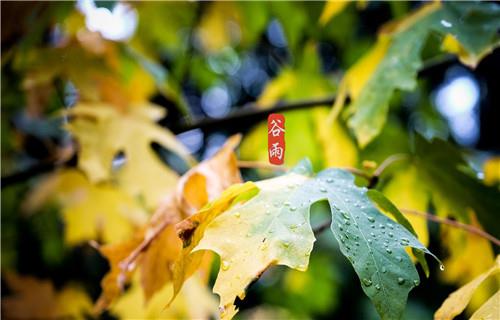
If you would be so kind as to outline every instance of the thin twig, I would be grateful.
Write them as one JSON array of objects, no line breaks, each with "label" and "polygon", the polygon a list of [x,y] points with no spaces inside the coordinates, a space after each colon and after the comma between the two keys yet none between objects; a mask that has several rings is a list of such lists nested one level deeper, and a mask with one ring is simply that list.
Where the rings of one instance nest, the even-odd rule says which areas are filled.
[{"label": "thin twig", "polygon": [[372,179],[371,175],[364,171],[353,167],[340,167],[340,168],[360,177],[362,177],[369,181],[370,181],[371,177]]},{"label": "thin twig", "polygon": [[396,162],[409,158],[409,154],[394,154],[385,159],[377,168],[374,172],[373,175],[378,177],[391,165]]},{"label": "thin twig", "polygon": [[421,217],[433,222],[444,224],[460,229],[464,230],[468,232],[484,238],[489,240],[496,245],[500,247],[500,241],[492,235],[481,229],[476,227],[446,218],[442,218],[428,213],[416,210],[410,209],[401,209],[401,211]]},{"label": "thin twig", "polygon": [[382,173],[391,165],[396,162],[409,158],[409,155],[405,154],[394,154],[385,159],[375,170],[371,176],[369,180],[369,182],[367,188],[374,188],[377,184]]}]

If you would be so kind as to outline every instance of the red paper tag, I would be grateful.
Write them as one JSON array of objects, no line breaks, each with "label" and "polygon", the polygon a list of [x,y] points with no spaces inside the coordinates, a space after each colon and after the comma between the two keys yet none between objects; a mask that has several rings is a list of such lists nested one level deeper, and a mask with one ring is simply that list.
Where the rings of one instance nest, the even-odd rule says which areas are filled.
[{"label": "red paper tag", "polygon": [[284,163],[285,151],[285,117],[281,114],[270,114],[268,117],[268,156],[270,164],[280,165]]}]

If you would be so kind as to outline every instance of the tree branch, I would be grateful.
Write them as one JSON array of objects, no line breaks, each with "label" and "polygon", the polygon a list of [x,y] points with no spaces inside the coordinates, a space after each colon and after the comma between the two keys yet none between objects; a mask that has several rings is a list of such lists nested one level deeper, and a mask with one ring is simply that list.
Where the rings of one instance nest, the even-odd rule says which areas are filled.
[{"label": "tree branch", "polygon": [[216,131],[222,128],[232,127],[240,129],[242,126],[245,127],[266,118],[269,114],[321,106],[331,106],[336,99],[333,97],[327,97],[327,98],[304,100],[292,102],[278,102],[272,107],[263,109],[255,103],[248,104],[241,107],[235,107],[235,111],[223,118],[206,118],[190,123],[181,123],[174,125],[169,128],[173,133],[179,133],[195,129],[201,129],[205,131]]},{"label": "tree branch", "polygon": [[454,220],[439,217],[428,213],[415,210],[411,209],[401,209],[403,212],[421,217],[425,219],[436,223],[448,225],[455,228],[461,229],[472,234],[482,237],[490,241],[496,245],[500,247],[500,241],[492,235],[481,229],[477,227],[459,222]]}]

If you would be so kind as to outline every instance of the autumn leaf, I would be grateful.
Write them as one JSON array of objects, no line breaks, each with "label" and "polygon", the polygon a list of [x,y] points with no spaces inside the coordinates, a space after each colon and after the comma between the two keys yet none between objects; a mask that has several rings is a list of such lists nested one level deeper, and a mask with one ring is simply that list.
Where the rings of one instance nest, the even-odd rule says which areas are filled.
[{"label": "autumn leaf", "polygon": [[30,213],[35,212],[48,203],[53,202],[62,207],[62,215],[65,225],[65,241],[71,245],[99,238],[106,243],[121,241],[127,238],[136,227],[145,223],[147,216],[145,210],[132,197],[113,186],[105,183],[96,185],[90,182],[81,171],[73,169],[64,169],[56,172],[46,177],[37,188],[32,190],[28,195],[23,206],[24,211]]},{"label": "autumn leaf", "polygon": [[176,300],[172,304],[169,308],[165,308],[165,297],[172,296],[172,284],[166,285],[155,296],[147,301],[142,290],[139,278],[135,276],[129,289],[123,294],[109,310],[113,315],[117,315],[121,318],[136,319],[210,319],[217,311],[217,302],[211,294],[205,283],[205,280],[197,276],[192,277],[188,281]]},{"label": "autumn leaf", "polygon": [[492,267],[453,293],[445,300],[441,306],[436,312],[433,319],[440,320],[447,320],[452,319],[463,311],[469,302],[472,296],[475,291],[487,278],[496,274],[500,271],[500,257],[497,255],[496,261]]},{"label": "autumn leaf", "polygon": [[493,157],[486,160],[483,166],[484,176],[484,180],[485,184],[490,185],[500,184],[500,157]]},{"label": "autumn leaf", "polygon": [[[475,278],[487,270],[494,263],[495,259],[494,250],[491,243],[487,240],[474,234],[466,233],[457,229],[443,226],[441,229],[441,239],[446,242],[446,258],[444,261],[446,268],[446,272],[442,273],[440,278],[446,283],[451,283],[459,285],[463,285]],[[468,311],[475,309],[486,301],[497,288],[497,284],[493,281],[486,280],[484,284],[477,289],[469,304]],[[479,224],[475,215],[471,212],[469,218],[469,224],[475,228],[482,229],[481,225]]]},{"label": "autumn leaf", "polygon": [[175,191],[168,196],[158,208],[147,225],[137,232],[131,239],[101,247],[100,251],[109,261],[112,270],[103,278],[101,285],[104,291],[96,305],[96,310],[101,311],[108,307],[118,296],[121,292],[124,284],[131,279],[133,270],[141,268],[140,282],[144,292],[144,300],[147,302],[168,283],[172,281],[173,264],[178,258],[182,247],[182,243],[174,228],[174,224],[196,212],[210,200],[216,198],[221,192],[232,184],[242,182],[234,152],[242,136],[234,134],[213,157],[206,160],[191,169],[179,179]]},{"label": "autumn leaf", "polygon": [[[422,65],[420,53],[430,32],[436,31],[444,35],[451,34],[460,34],[459,42],[467,52],[474,56],[474,62],[500,43],[498,37],[495,33],[498,28],[498,24],[500,12],[497,5],[482,3],[440,3],[436,2],[424,6],[403,20],[387,24],[382,30],[375,46],[348,71],[341,85],[340,98],[332,112],[337,113],[344,103],[344,98],[348,93],[352,100],[347,111],[349,127],[354,131],[360,146],[364,147],[379,134],[386,120],[390,98],[395,90],[413,90],[416,85],[416,76]],[[475,19],[481,19],[481,27],[474,23]],[[481,32],[477,32],[477,28],[481,28]]]},{"label": "autumn leaf", "polygon": [[29,276],[23,276],[7,272],[1,277],[5,279],[6,285],[10,290],[11,294],[2,297],[2,317],[10,319],[37,319],[44,318],[48,319],[63,318],[82,318],[90,312],[92,304],[89,296],[79,287],[72,285],[68,285],[57,291],[49,280],[42,280]]},{"label": "autumn leaf", "polygon": [[322,25],[326,25],[329,21],[342,11],[350,2],[351,1],[340,1],[331,0],[327,1],[323,10],[320,17],[319,21]]},{"label": "autumn leaf", "polygon": [[[73,117],[67,127],[77,140],[80,146],[78,165],[87,175],[92,182],[108,181],[115,178],[121,187],[133,196],[144,198],[147,207],[154,208],[158,205],[162,196],[173,190],[178,178],[177,174],[163,163],[154,152],[151,146],[152,142],[157,143],[175,153],[190,164],[194,163],[188,152],[172,133],[156,125],[154,121],[159,119],[164,115],[164,111],[158,107],[146,106],[139,108],[135,108],[124,114],[118,112],[109,106],[101,104],[81,104],[68,111],[68,115]],[[113,161],[121,151],[125,157],[125,164],[120,169],[113,169]],[[149,163],[145,167],[143,163]]]},{"label": "autumn leaf", "polygon": [[419,277],[411,260],[405,251],[405,247],[411,247],[421,252],[430,253],[412,234],[413,230],[406,219],[399,213],[394,213],[399,222],[404,223],[409,230],[391,220],[374,207],[367,195],[365,190],[354,185],[354,177],[349,173],[339,169],[326,169],[314,177],[308,163],[304,161],[289,173],[281,177],[233,186],[227,190],[215,201],[194,215],[178,224],[179,233],[184,242],[183,255],[175,267],[174,287],[177,292],[182,282],[192,273],[205,250],[212,250],[220,256],[221,264],[218,276],[214,285],[214,292],[220,296],[221,318],[231,318],[237,311],[234,305],[236,297],[243,299],[245,295],[245,288],[268,267],[277,264],[282,264],[301,271],[306,271],[314,240],[309,220],[309,208],[312,203],[325,200],[329,202],[332,213],[332,231],[338,241],[342,253],[349,259],[359,276],[364,291],[373,301],[382,319],[396,319],[401,317],[408,292],[419,283]]},{"label": "autumn leaf", "polygon": [[486,302],[472,315],[470,319],[473,320],[493,320],[499,317],[500,315],[500,291],[498,291]]}]

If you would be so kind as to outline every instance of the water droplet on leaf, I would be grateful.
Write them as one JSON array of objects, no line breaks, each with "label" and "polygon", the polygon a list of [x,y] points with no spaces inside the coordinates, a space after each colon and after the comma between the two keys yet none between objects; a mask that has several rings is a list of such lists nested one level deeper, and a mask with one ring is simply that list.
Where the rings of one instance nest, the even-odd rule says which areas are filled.
[{"label": "water droplet on leaf", "polygon": [[230,267],[230,262],[223,260],[221,266],[221,268],[223,271],[227,271]]}]

